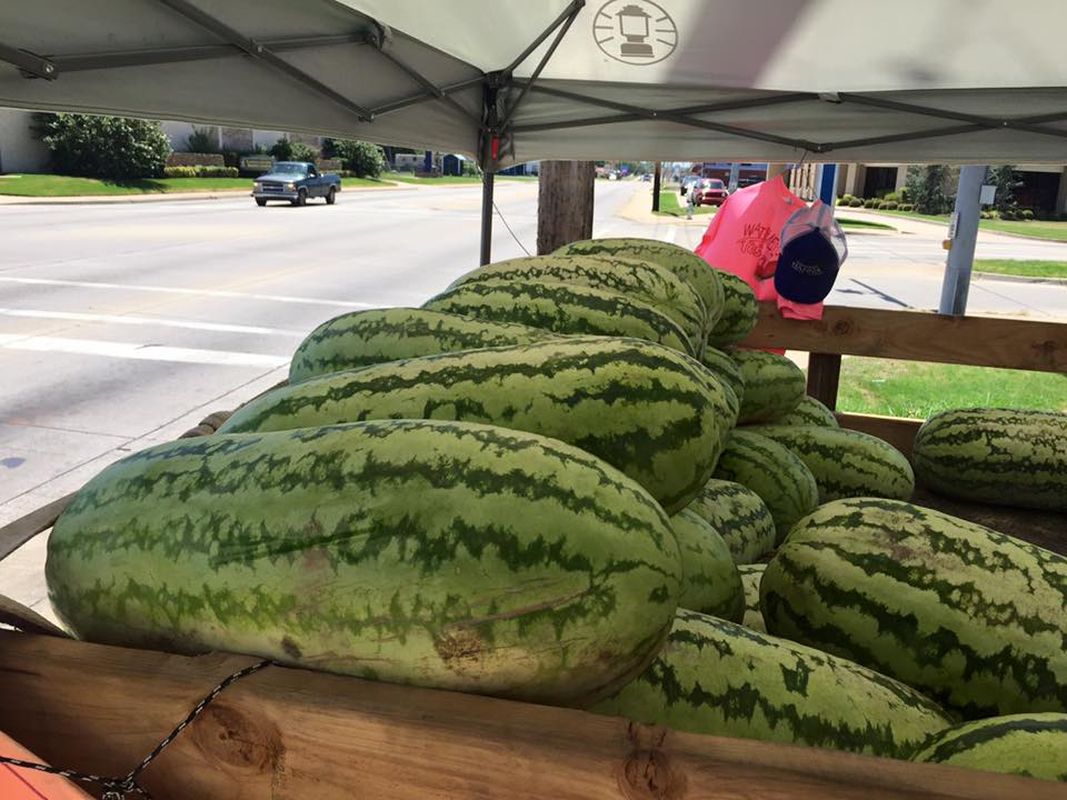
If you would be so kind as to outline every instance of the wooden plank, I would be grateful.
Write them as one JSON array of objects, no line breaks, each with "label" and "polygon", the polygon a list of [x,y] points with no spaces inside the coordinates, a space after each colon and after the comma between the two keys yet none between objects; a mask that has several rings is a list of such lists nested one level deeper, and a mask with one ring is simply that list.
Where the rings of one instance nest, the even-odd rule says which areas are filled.
[{"label": "wooden plank", "polygon": [[11,626],[27,633],[31,633],[69,638],[69,634],[61,628],[28,607],[4,595],[0,595],[0,624]]},{"label": "wooden plank", "polygon": [[809,358],[807,376],[807,394],[819,400],[832,410],[835,410],[839,386],[841,363],[841,356],[836,354],[818,353],[812,353]]},{"label": "wooden plank", "polygon": [[74,498],[75,493],[70,493],[27,514],[0,528],[0,561],[35,536],[51,528],[60,515]]},{"label": "wooden plank", "polygon": [[[454,693],[397,686],[272,666],[230,687],[144,774],[144,784],[156,799],[247,800],[328,800],[357,797],[363,800],[438,800],[473,797],[518,800],[678,800],[685,798],[823,798],[827,800],[904,800],[922,798],[990,800],[1062,800],[1063,788],[1056,783],[742,740],[699,736],[576,711]],[[253,661],[249,657],[215,654],[192,658],[13,633],[0,634],[0,727],[55,765],[106,775],[127,772],[220,679]]]},{"label": "wooden plank", "polygon": [[1057,372],[1067,372],[1067,324],[1005,318],[944,316],[926,312],[852,308],[827,306],[822,321],[783,320],[773,304],[761,304],[759,324],[741,346],[760,348],[779,348],[815,352]]},{"label": "wooden plank", "polygon": [[884,440],[899,450],[910,459],[915,435],[924,420],[838,412],[836,416],[842,427],[864,432]]}]

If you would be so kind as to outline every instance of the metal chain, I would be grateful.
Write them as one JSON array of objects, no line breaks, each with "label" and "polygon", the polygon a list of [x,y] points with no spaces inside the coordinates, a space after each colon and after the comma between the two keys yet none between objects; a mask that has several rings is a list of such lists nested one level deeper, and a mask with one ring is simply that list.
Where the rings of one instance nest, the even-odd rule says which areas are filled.
[{"label": "metal chain", "polygon": [[214,700],[230,685],[272,664],[271,660],[264,660],[250,665],[230,675],[213,688],[171,732],[129,773],[121,777],[100,776],[4,756],[0,756],[0,763],[61,776],[69,780],[95,784],[104,790],[101,800],[124,800],[132,795],[148,800],[152,800],[150,793],[136,782],[138,777],[207,707]]}]

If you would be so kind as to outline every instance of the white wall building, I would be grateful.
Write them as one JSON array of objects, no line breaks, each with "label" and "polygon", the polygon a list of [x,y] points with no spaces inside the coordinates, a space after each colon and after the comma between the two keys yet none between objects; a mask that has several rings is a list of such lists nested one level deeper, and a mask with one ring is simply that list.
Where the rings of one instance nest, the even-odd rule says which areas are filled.
[{"label": "white wall building", "polygon": [[49,160],[48,150],[34,135],[32,129],[32,112],[9,109],[0,109],[0,173],[47,172]]}]

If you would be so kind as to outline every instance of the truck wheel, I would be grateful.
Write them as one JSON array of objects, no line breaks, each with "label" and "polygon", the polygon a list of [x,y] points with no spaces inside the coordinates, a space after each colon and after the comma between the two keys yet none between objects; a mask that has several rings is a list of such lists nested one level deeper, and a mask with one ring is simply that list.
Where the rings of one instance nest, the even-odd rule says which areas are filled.
[{"label": "truck wheel", "polygon": [[298,206],[305,206],[307,201],[307,191],[302,188],[298,190],[298,194],[297,199],[293,201],[293,205]]},{"label": "truck wheel", "polygon": [[336,188],[331,186],[326,196],[326,202],[329,206],[335,204],[336,200]]},{"label": "truck wheel", "polygon": [[257,198],[255,202],[260,207],[265,207],[267,203],[267,199]]}]

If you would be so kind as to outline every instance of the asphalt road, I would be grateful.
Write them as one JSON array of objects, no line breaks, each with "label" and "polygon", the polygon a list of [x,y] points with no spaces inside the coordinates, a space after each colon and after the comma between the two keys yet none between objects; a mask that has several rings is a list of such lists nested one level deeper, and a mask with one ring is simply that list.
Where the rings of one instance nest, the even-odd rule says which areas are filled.
[{"label": "asphalt road", "polygon": [[[480,194],[476,186],[442,188],[405,188],[345,193],[336,206],[258,208],[245,196],[209,201],[51,205],[0,205],[0,367],[5,380],[0,392],[0,525],[79,487],[104,466],[131,451],[176,437],[212,411],[230,408],[284,378],[289,356],[302,337],[320,322],[349,310],[394,305],[418,305],[477,264]],[[929,308],[937,304],[944,255],[939,227],[918,225],[901,234],[861,233],[850,235],[850,258],[829,301],[859,305]],[[708,218],[687,222],[648,214],[649,184],[597,182],[595,236],[643,235],[696,247]],[[1067,318],[1067,286],[979,281],[971,289],[972,310]],[[499,181],[496,202],[511,232],[497,219],[494,258],[519,256],[536,242],[536,183]],[[0,564],[0,591],[48,613],[41,572],[45,537],[39,537]],[[1067,259],[1067,246],[984,237],[978,255]]]}]

